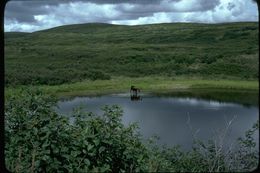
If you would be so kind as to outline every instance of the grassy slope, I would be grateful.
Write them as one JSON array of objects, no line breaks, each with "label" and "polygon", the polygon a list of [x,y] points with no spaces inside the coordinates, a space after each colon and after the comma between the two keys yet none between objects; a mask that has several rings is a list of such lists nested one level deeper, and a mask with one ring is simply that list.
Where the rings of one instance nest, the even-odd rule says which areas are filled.
[{"label": "grassy slope", "polygon": [[159,76],[163,77],[190,76],[209,79],[231,79],[254,80],[258,79],[258,66],[259,62],[258,57],[258,23],[250,22],[246,23],[212,24],[196,24],[186,23],[159,24],[136,26],[126,26],[103,24],[91,24],[69,25],[32,33],[28,33],[21,36],[16,37],[10,33],[6,33],[5,48],[6,53],[5,60],[6,84],[15,86],[22,84],[54,84],[71,83],[81,81],[92,78],[103,79],[108,75],[114,78],[119,76],[132,77]]}]

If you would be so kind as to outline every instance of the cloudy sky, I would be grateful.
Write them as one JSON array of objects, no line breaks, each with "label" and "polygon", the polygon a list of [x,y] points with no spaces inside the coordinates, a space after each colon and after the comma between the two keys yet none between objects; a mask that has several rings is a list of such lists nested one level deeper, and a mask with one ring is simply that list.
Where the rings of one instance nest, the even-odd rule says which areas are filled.
[{"label": "cloudy sky", "polygon": [[4,27],[5,31],[15,31],[30,32],[50,28],[57,26],[70,24],[98,22],[115,24],[134,25],[157,23],[182,22],[216,23],[226,22],[249,21],[258,21],[257,5],[251,0],[40,0],[28,1],[29,0],[20,1],[12,0],[7,3],[5,10]]}]

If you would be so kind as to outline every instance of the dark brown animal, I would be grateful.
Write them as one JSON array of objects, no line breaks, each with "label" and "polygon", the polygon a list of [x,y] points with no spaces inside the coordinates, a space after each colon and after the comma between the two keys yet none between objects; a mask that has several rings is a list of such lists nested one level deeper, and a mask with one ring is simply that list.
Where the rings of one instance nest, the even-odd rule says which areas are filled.
[{"label": "dark brown animal", "polygon": [[133,93],[133,95],[137,95],[140,91],[140,89],[135,87],[136,86],[131,86],[130,91],[131,96]]}]

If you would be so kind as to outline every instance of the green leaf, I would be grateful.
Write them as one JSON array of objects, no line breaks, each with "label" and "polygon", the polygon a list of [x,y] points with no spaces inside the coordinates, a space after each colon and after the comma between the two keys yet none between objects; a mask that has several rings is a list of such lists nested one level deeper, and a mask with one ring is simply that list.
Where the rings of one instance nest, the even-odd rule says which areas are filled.
[{"label": "green leaf", "polygon": [[95,146],[98,146],[100,142],[98,139],[96,139],[92,142],[94,142]]},{"label": "green leaf", "polygon": [[103,153],[101,152],[105,151],[105,147],[101,146],[99,149],[99,153]]},{"label": "green leaf", "polygon": [[88,151],[90,151],[94,146],[90,144],[89,144],[87,148]]},{"label": "green leaf", "polygon": [[84,163],[87,165],[90,165],[90,163],[89,159],[84,159]]}]

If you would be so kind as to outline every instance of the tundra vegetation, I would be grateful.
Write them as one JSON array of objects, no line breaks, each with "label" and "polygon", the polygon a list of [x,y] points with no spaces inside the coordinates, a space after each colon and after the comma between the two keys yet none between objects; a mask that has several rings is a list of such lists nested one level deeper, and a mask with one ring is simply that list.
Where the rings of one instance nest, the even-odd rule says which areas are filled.
[{"label": "tundra vegetation", "polygon": [[[132,124],[126,127],[121,123],[122,110],[119,106],[103,107],[103,115],[98,115],[78,109],[73,113],[74,121],[53,111],[58,97],[71,95],[94,94],[101,94],[105,92],[114,92],[129,91],[129,87],[134,84],[143,89],[154,92],[162,91],[166,92],[177,89],[201,89],[210,88],[238,90],[242,89],[258,92],[259,65],[258,52],[258,22],[244,22],[240,23],[212,24],[175,23],[171,24],[159,24],[136,26],[127,26],[104,24],[89,24],[71,25],[30,33],[5,33],[5,159],[6,167],[13,172],[170,172],[198,172],[249,171],[257,168],[259,153],[253,137],[260,127],[258,121],[246,132],[244,137],[239,138],[234,148],[223,148],[224,131],[221,140],[213,138],[206,142],[195,138],[192,150],[183,152],[181,146],[163,147],[156,144],[156,139],[144,141],[138,130],[138,124]],[[254,103],[256,98],[246,94]],[[232,125],[231,121],[227,126],[227,131]]]},{"label": "tundra vegetation", "polygon": [[175,23],[169,24],[159,24],[135,26],[127,26],[104,24],[84,24],[63,26],[51,29],[30,33],[5,33],[5,86],[27,85],[31,84],[36,85],[55,85],[67,83],[72,83],[87,80],[105,80],[117,77],[148,77],[146,76],[173,77],[188,76],[212,80],[213,79],[257,80],[259,72],[258,45],[258,22],[210,24]]}]

